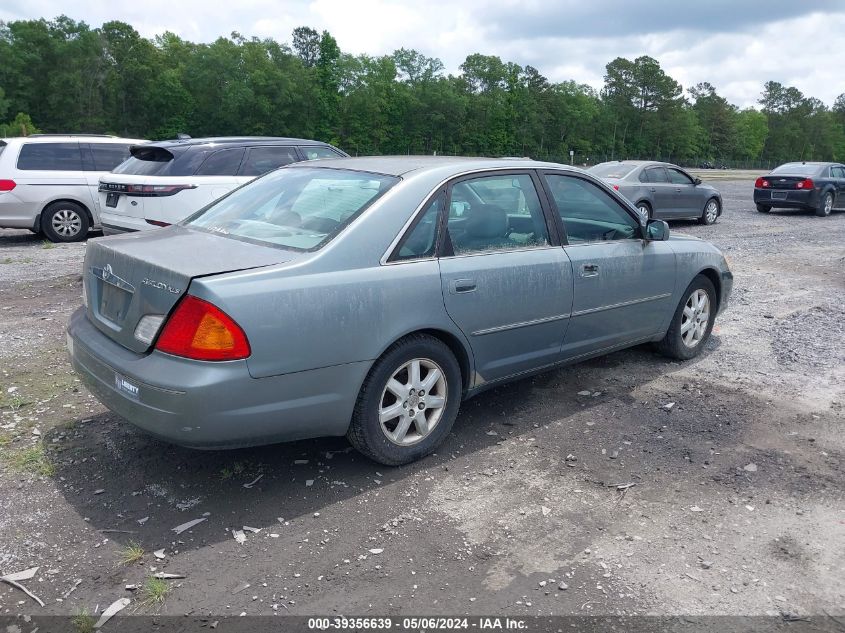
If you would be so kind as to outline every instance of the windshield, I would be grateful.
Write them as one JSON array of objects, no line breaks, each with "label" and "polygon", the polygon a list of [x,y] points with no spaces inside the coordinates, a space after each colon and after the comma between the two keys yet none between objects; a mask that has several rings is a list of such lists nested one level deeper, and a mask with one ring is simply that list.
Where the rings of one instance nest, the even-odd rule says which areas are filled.
[{"label": "windshield", "polygon": [[814,175],[820,170],[818,165],[799,163],[787,163],[776,168],[770,173],[775,174],[781,174],[801,176],[810,176]]},{"label": "windshield", "polygon": [[299,250],[311,250],[321,247],[337,234],[357,215],[395,184],[400,179],[386,175],[325,168],[282,168],[247,184],[186,220],[186,225],[238,238]]},{"label": "windshield", "polygon": [[608,178],[623,179],[635,169],[635,166],[622,163],[602,163],[592,167],[589,171],[593,174],[601,178]]}]

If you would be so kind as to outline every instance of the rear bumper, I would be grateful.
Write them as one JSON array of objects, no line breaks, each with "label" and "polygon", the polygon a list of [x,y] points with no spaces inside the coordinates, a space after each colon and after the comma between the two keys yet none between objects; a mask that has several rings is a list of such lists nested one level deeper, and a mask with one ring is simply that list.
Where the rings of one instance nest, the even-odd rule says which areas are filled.
[{"label": "rear bumper", "polygon": [[188,447],[210,449],[250,446],[315,437],[344,435],[348,428],[359,389],[370,366],[366,361],[259,379],[250,377],[245,361],[205,362],[183,359],[158,352],[143,355],[133,353],[114,342],[94,327],[81,307],[72,316],[67,329],[68,347],[73,367],[88,389],[108,408],[139,428],[163,440]]},{"label": "rear bumper", "polygon": [[818,206],[819,196],[818,191],[814,189],[802,190],[791,190],[761,189],[755,188],[754,193],[754,203],[776,208],[791,208],[814,209]]},{"label": "rear bumper", "polygon": [[158,228],[147,223],[145,219],[133,217],[107,212],[100,212],[100,222],[102,226],[104,234],[109,235],[121,234],[127,232],[153,230],[152,229]]}]

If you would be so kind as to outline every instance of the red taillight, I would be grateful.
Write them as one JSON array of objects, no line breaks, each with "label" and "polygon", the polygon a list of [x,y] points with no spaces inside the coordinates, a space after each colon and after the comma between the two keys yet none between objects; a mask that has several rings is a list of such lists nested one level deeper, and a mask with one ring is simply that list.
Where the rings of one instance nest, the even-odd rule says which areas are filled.
[{"label": "red taillight", "polygon": [[615,184],[614,183],[613,188],[614,190],[618,191],[619,189],[619,185]]},{"label": "red taillight", "polygon": [[814,188],[814,183],[812,179],[806,179],[795,184],[796,189],[810,189]]},{"label": "red taillight", "polygon": [[0,192],[7,192],[12,190],[16,187],[16,183],[12,180],[6,179],[0,179]]},{"label": "red taillight", "polygon": [[233,319],[211,303],[190,295],[183,298],[167,321],[156,344],[156,349],[169,354],[197,360],[214,361],[236,360],[246,358],[251,354],[250,345],[244,332]]},{"label": "red taillight", "polygon": [[196,188],[196,185],[180,184],[182,185],[127,185],[126,194],[138,194],[148,196],[166,196],[173,195],[183,190]]},{"label": "red taillight", "polygon": [[756,179],[755,184],[755,188],[768,188],[770,185],[769,181],[761,177]]},{"label": "red taillight", "polygon": [[171,226],[171,223],[169,223],[161,221],[146,219],[145,221],[149,224],[154,226],[163,227]]}]

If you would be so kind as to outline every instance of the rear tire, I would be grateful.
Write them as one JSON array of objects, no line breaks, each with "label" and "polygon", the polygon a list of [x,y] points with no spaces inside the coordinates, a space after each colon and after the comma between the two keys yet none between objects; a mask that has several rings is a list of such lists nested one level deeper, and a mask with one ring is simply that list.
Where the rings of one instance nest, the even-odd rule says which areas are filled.
[{"label": "rear tire", "polygon": [[706,203],[702,214],[698,220],[699,223],[705,225],[713,225],[717,220],[721,209],[719,203],[715,198],[711,198]]},{"label": "rear tire", "polygon": [[757,203],[756,206],[757,211],[761,213],[768,213],[771,211],[771,207],[761,204]]},{"label": "rear tire", "polygon": [[657,343],[657,349],[663,355],[680,360],[688,360],[700,354],[712,331],[717,310],[717,299],[714,284],[704,275],[697,275],[688,286],[673,316],[672,321],[664,338]]},{"label": "rear tire", "polygon": [[433,452],[447,437],[457,415],[462,396],[462,384],[460,366],[450,348],[437,338],[414,333],[393,344],[374,364],[363,384],[356,403],[347,437],[351,444],[363,454],[382,464],[391,466],[405,464],[419,459]]},{"label": "rear tire", "polygon": [[46,237],[53,242],[65,243],[82,241],[86,238],[90,224],[86,210],[79,204],[67,201],[60,201],[48,205],[42,213],[41,222],[41,228]]},{"label": "rear tire", "polygon": [[815,214],[820,217],[825,217],[829,216],[832,210],[833,206],[833,194],[829,191],[822,195],[817,208]]},{"label": "rear tire", "polygon": [[643,219],[647,222],[651,219],[653,219],[653,212],[649,204],[644,201],[640,201],[636,206],[638,211]]}]

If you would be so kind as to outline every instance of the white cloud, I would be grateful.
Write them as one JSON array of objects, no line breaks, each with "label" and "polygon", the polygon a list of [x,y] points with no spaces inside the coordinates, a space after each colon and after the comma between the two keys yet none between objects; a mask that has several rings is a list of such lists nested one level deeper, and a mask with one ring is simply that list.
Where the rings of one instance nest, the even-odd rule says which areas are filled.
[{"label": "white cloud", "polygon": [[[241,0],[236,4],[183,1],[148,0],[141,4],[124,0],[92,0],[72,10],[71,17],[96,26],[114,18],[130,23],[143,35],[150,38],[167,30],[193,41],[210,41],[238,30],[244,36],[270,37],[288,43],[293,28],[305,25],[332,33],[345,53],[380,55],[404,46],[444,60],[448,72],[457,73],[466,55],[477,52],[525,65],[532,64],[552,81],[572,79],[601,88],[605,65],[616,57],[653,56],[684,88],[708,80],[731,102],[743,107],[755,104],[765,81],[771,79],[796,87],[830,105],[838,94],[845,91],[838,54],[833,44],[845,33],[845,7],[831,0],[807,0],[799,16],[782,20],[768,16],[793,16],[788,0],[753,1],[713,0],[690,11],[687,4],[669,0],[619,4],[606,0],[561,0],[555,4],[533,0],[431,0],[316,0],[280,3],[272,0]],[[55,0],[8,0],[0,10],[0,19],[52,18],[67,11],[66,4]]]}]

